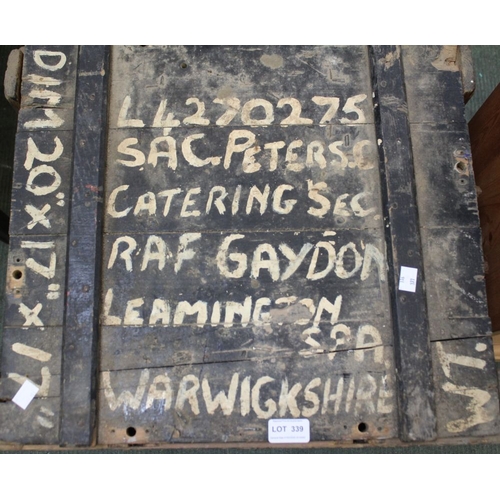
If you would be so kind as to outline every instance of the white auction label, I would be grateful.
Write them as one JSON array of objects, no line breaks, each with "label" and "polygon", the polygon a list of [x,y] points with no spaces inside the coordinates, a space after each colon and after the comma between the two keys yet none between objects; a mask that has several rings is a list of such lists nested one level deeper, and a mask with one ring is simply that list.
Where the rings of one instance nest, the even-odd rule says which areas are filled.
[{"label": "white auction label", "polygon": [[308,443],[310,440],[310,424],[308,419],[270,419],[268,422],[268,441],[271,443]]},{"label": "white auction label", "polygon": [[417,268],[413,268],[401,266],[400,278],[399,283],[399,290],[412,292],[416,292],[417,276],[418,272]]},{"label": "white auction label", "polygon": [[16,394],[12,400],[13,402],[24,410],[25,410],[39,391],[40,387],[29,380],[26,380]]}]

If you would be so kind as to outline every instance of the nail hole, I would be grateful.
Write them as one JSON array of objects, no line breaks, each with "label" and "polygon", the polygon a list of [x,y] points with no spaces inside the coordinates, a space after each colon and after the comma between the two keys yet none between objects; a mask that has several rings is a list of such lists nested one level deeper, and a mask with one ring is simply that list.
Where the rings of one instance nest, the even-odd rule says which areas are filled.
[{"label": "nail hole", "polygon": [[133,427],[128,427],[126,430],[126,434],[130,437],[134,437],[136,434],[136,429]]},{"label": "nail hole", "polygon": [[337,224],[341,225],[345,223],[346,221],[344,217],[339,217],[341,216],[337,217],[336,218],[335,220]]},{"label": "nail hole", "polygon": [[363,433],[367,431],[368,429],[368,425],[366,423],[362,422],[358,424],[358,430]]},{"label": "nail hole", "polygon": [[183,62],[180,64],[180,67],[184,69],[187,68],[187,63]]},{"label": "nail hole", "polygon": [[461,161],[459,161],[455,164],[455,168],[458,172],[462,173],[466,173],[468,169],[467,164]]},{"label": "nail hole", "polygon": [[21,261],[21,259],[20,258],[16,258],[15,261],[16,263],[20,263]]},{"label": "nail hole", "polygon": [[23,274],[20,270],[17,270],[13,271],[12,275],[14,279],[18,280],[22,278]]},{"label": "nail hole", "polygon": [[407,299],[406,300],[406,295],[405,297],[404,295],[400,297],[400,301],[401,303],[405,303]]},{"label": "nail hole", "polygon": [[459,181],[459,184],[463,185],[467,184],[467,180],[463,178],[462,177]]}]

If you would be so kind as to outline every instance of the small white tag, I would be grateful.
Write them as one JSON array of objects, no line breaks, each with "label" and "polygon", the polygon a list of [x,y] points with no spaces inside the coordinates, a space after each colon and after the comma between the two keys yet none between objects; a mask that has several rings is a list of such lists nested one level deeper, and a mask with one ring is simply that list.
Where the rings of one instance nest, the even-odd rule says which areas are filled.
[{"label": "small white tag", "polygon": [[29,380],[26,380],[16,394],[12,400],[13,402],[24,410],[26,409],[40,389],[38,386]]},{"label": "small white tag", "polygon": [[401,270],[399,284],[399,290],[411,292],[416,292],[417,276],[418,271],[417,268],[413,268],[401,266]]},{"label": "small white tag", "polygon": [[310,424],[308,419],[270,419],[268,422],[268,441],[271,443],[308,443],[310,440]]}]

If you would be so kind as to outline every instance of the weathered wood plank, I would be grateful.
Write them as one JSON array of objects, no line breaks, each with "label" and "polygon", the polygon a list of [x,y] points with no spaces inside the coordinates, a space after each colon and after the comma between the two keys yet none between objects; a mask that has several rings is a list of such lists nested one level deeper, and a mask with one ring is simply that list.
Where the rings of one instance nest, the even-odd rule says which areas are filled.
[{"label": "weathered wood plank", "polygon": [[[77,48],[72,46],[26,46],[24,56],[21,109],[18,120],[18,133],[14,163],[14,178],[8,270],[5,323],[2,351],[2,402],[0,406],[0,440],[34,444],[54,444],[58,442],[59,422],[62,332],[66,275],[67,220],[72,151],[76,58]],[[24,411],[11,401],[25,377],[41,387],[36,397]]]},{"label": "weathered wood plank", "polygon": [[[316,126],[298,127],[268,126],[236,129],[232,127],[174,127],[166,137],[154,129],[121,130],[110,131],[106,180],[107,194],[105,232],[122,232],[124,225],[129,232],[154,231],[245,230],[304,229],[381,227],[381,215],[377,163],[376,142],[373,125],[340,125],[333,128]],[[214,164],[200,165],[207,158],[212,158]],[[249,150],[257,153],[250,159],[246,158]],[[134,162],[132,155],[137,155],[140,160]],[[124,144],[138,143],[124,149]],[[269,145],[278,145],[279,149],[271,149]]]},{"label": "weathered wood plank", "polygon": [[333,362],[326,354],[314,356],[308,359],[276,357],[268,360],[178,366],[169,368],[101,372],[99,441],[107,443],[190,442],[258,442],[267,440],[267,418],[297,418],[301,416],[311,420],[311,441],[367,439],[384,439],[396,436],[394,384],[390,360],[393,354],[388,346],[383,354],[376,352],[378,348],[361,351],[346,351],[336,356]]},{"label": "weathered wood plank", "polygon": [[425,202],[421,207],[421,226],[426,227],[448,227],[452,226],[478,228],[479,224],[479,217],[471,153],[468,143],[467,127],[465,123],[443,124],[432,122],[433,116],[429,111],[428,122],[411,124],[412,140],[416,168],[415,172],[419,202]]},{"label": "weathered wood plank", "polygon": [[[487,310],[475,183],[467,127],[463,113],[460,76],[450,47],[428,48],[403,47],[403,57],[406,78],[417,85],[407,85],[411,135],[415,162],[415,172],[423,249],[431,338],[440,342],[432,342],[433,370],[435,381],[438,437],[466,435],[473,436],[498,434],[498,387],[490,340],[491,331]],[[436,59],[423,56],[424,53],[439,53],[438,64]]]},{"label": "weathered wood plank", "polygon": [[411,46],[402,46],[403,64],[407,86],[408,114],[410,123],[439,123],[444,124],[459,123],[466,124],[464,113],[464,99],[462,81],[458,55],[458,46],[446,45],[428,45],[420,46],[415,45]]},{"label": "weathered wood plank", "polygon": [[492,348],[492,342],[490,337],[473,339],[456,339],[432,343],[433,351],[434,376],[435,380],[437,401],[438,433],[439,437],[460,436],[478,436],[497,435],[499,431],[499,401],[496,368]]},{"label": "weathered wood plank", "polygon": [[[367,47],[361,46],[256,46],[252,47],[234,46],[115,46],[112,53],[113,79],[111,83],[110,110],[110,127],[135,129],[150,128],[191,127],[195,125],[238,127],[252,125],[265,126],[282,124],[294,127],[322,123],[323,125],[355,122],[362,118],[362,123],[374,123]],[[302,112],[288,122],[281,123],[295,111],[300,112],[297,104],[279,100],[296,98]],[[316,96],[324,96],[331,100],[311,100]],[[147,85],[138,85],[138,80],[147,81]],[[131,68],[134,68],[136,78],[131,78]]]},{"label": "weathered wood plank", "polygon": [[19,168],[14,168],[11,205],[11,224],[10,231],[11,235],[32,234],[36,235],[53,234],[66,234],[69,200],[70,200],[69,183],[72,169],[73,141],[73,131],[47,130],[41,130],[34,132],[18,132],[16,139],[16,157],[20,160]]},{"label": "weathered wood plank", "polygon": [[10,327],[27,327],[62,326],[64,305],[64,293],[66,269],[66,250],[67,240],[65,236],[53,235],[38,236],[32,235],[17,235],[10,238],[10,244],[9,259],[7,271],[7,288],[5,318],[5,326]]},{"label": "weathered wood plank", "polygon": [[[251,295],[254,302],[263,296],[286,303],[285,297],[296,297],[291,303],[310,298],[316,308],[323,296],[333,303],[338,295],[342,295],[342,303],[350,312],[346,317],[363,318],[387,316],[383,306],[388,301],[384,244],[379,231],[363,231],[342,230],[335,232],[263,232],[163,234],[159,235],[137,234],[125,236],[106,236],[103,255],[104,261],[103,324],[139,325],[159,322],[151,315],[155,299],[169,300],[173,309],[180,302],[204,301],[206,308],[212,309],[216,302],[243,301]],[[213,319],[211,309],[202,323],[220,323],[221,319]],[[306,318],[316,313],[308,313],[309,304],[304,304],[296,309],[303,309]],[[127,306],[127,297],[135,302]],[[266,313],[271,302],[264,305]]]},{"label": "weathered wood plank", "polygon": [[100,251],[102,236],[102,194],[106,125],[108,61],[108,48],[104,46],[82,46],[79,51],[77,89],[75,107],[74,155],[69,233],[68,257],[67,264],[68,272],[64,332],[62,396],[60,443],[78,445],[91,445],[95,415],[95,379],[97,366],[97,332],[100,289]]},{"label": "weathered wood plank", "polygon": [[[427,284],[427,297],[432,339],[444,340],[461,336],[465,338],[489,335],[483,262],[475,182],[467,126],[463,116],[458,116],[456,111],[462,104],[462,98],[456,89],[446,97],[449,108],[447,114],[438,106],[427,100],[426,108],[420,103],[421,91],[410,85],[408,101],[415,166],[415,172],[424,256],[425,274],[432,278]],[[427,94],[441,96],[444,89],[460,88],[460,76],[453,65],[437,65],[421,56],[422,51],[406,46],[403,50],[407,78],[417,81]],[[439,54],[446,50],[440,49]]]},{"label": "weathered wood plank", "polygon": [[21,94],[21,105],[18,118],[18,130],[73,130],[77,50],[77,46],[26,46],[24,55]]},{"label": "weathered wood plank", "polygon": [[[460,328],[463,337],[491,335],[491,327],[489,323],[484,282],[484,270],[481,255],[481,237],[479,228],[423,228],[422,233],[426,263],[426,273],[432,277],[427,286],[429,317],[432,324],[431,340],[457,337],[459,332],[450,325],[453,320],[462,320],[466,322],[477,319],[478,325],[482,323],[484,327],[477,330]],[[453,259],[453,265],[446,264]]]},{"label": "weathered wood plank", "polygon": [[[145,369],[160,376],[163,370],[181,378],[208,370],[213,380],[225,387],[244,366],[244,393],[251,380],[279,377],[275,365],[280,365],[280,378],[301,379],[301,387],[331,372],[350,378],[360,370],[355,364],[376,345],[374,373],[384,366],[384,389],[394,397],[393,363],[379,357],[384,349],[392,353],[392,340],[378,164],[367,50],[360,47],[271,47],[212,49],[166,47],[162,48],[121,48],[113,49],[109,146],[105,196],[107,201],[103,261],[101,353],[100,442],[121,443],[132,425],[143,440],[211,440],[266,440],[266,428],[249,414],[229,416],[224,424],[198,417],[171,438],[171,416],[160,414],[157,407],[126,421],[108,405],[103,385],[112,379],[114,392],[131,391]],[[356,425],[335,420],[330,423],[314,418],[315,436],[356,439],[361,432]],[[370,423],[370,432],[394,435],[393,425],[381,424],[379,431]],[[258,428],[258,432],[240,434],[241,426]],[[373,385],[369,406],[375,408],[377,404]],[[130,80],[130,68],[136,68],[136,80]],[[168,426],[153,430],[159,420]]]},{"label": "weathered wood plank", "polygon": [[41,387],[35,398],[59,397],[60,391],[62,332],[61,328],[48,327],[48,328],[27,329],[19,328],[6,328],[3,332],[3,347],[1,363],[1,399],[11,400],[24,382],[26,378]]},{"label": "weathered wood plank", "polygon": [[[428,375],[432,369],[430,354],[428,316],[425,300],[423,266],[417,203],[415,196],[415,183],[405,89],[401,58],[401,48],[394,46],[375,46],[373,52],[374,89],[377,101],[378,131],[381,156],[381,183],[386,205],[387,233],[389,252],[388,260],[391,271],[392,304],[394,320],[394,345],[397,370],[400,437],[403,441],[431,440],[435,438],[435,407],[433,383]],[[400,286],[402,266],[417,270],[416,282],[413,291],[401,291]]]},{"label": "weathered wood plank", "polygon": [[[188,325],[173,327],[151,327],[147,328],[129,327],[102,327],[101,366],[104,370],[125,370],[145,368],[170,367],[179,365],[221,362],[254,361],[271,359],[276,357],[293,358],[299,356],[304,358],[327,353],[332,360],[338,353],[377,346],[390,345],[391,337],[384,319],[373,319],[369,322],[360,319],[343,321],[333,326],[329,321],[320,322],[316,327],[266,322],[259,325],[245,326],[203,325]],[[287,313],[287,307],[280,310]]]},{"label": "weathered wood plank", "polygon": [[33,445],[47,445],[58,444],[58,439],[60,398],[34,399],[27,408],[23,410],[10,401],[8,402],[0,402],[0,442],[28,444]]}]

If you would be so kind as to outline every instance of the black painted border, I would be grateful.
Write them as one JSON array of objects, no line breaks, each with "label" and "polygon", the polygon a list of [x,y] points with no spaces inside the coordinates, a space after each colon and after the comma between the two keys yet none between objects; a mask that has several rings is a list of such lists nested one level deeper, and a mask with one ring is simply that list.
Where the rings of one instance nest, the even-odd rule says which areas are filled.
[{"label": "black painted border", "polygon": [[89,446],[92,442],[96,413],[97,354],[100,286],[100,275],[103,210],[102,201],[107,121],[107,105],[109,69],[109,46],[79,46],[74,131],[73,173],[71,183],[71,199],[67,259],[67,278],[64,326],[60,436],[60,444]]},{"label": "black painted border", "polygon": [[[403,441],[427,441],[436,439],[436,417],[428,318],[424,282],[425,282],[413,160],[403,68],[400,48],[396,46],[371,46],[370,51],[372,67],[376,131],[379,145],[381,184],[388,256],[393,322],[395,360],[398,397],[399,438]],[[398,290],[401,265],[418,269],[416,293]]]}]

